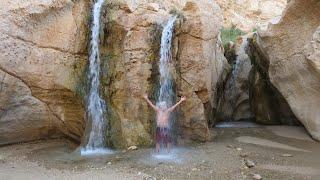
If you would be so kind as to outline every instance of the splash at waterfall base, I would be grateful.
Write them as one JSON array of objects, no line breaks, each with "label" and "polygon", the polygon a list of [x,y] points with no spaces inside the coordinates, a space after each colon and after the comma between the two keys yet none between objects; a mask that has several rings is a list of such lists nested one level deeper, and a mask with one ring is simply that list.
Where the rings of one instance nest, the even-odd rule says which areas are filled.
[{"label": "splash at waterfall base", "polygon": [[[29,177],[33,179],[98,179],[139,180],[151,177],[158,179],[192,179],[196,180],[225,179],[237,180],[240,179],[251,179],[252,173],[258,173],[265,179],[318,179],[319,175],[320,161],[320,147],[318,143],[313,141],[309,137],[305,135],[305,130],[300,127],[291,127],[285,126],[269,127],[261,126],[263,127],[243,128],[230,128],[224,129],[216,128],[210,133],[215,133],[215,141],[206,143],[198,143],[188,147],[182,147],[177,149],[173,149],[169,155],[160,153],[154,153],[154,149],[140,149],[133,151],[122,151],[111,155],[84,157],[74,152],[76,145],[65,140],[53,140],[19,144],[10,146],[0,147],[0,170],[1,178],[8,179],[25,179]],[[248,169],[243,163],[245,158],[256,162],[256,167]],[[291,154],[293,157],[285,157],[284,154]],[[241,147],[241,151],[236,149]]]}]

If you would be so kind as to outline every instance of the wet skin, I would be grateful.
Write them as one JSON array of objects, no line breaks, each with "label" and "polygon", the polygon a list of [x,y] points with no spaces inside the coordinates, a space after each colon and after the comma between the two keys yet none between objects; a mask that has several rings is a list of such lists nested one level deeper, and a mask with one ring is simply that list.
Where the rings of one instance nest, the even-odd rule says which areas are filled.
[{"label": "wet skin", "polygon": [[[181,98],[180,101],[173,106],[169,108],[159,107],[155,106],[149,99],[147,95],[143,95],[144,98],[152,108],[156,111],[157,115],[157,127],[164,128],[168,128],[169,126],[169,119],[170,113],[174,111],[180,104],[186,100],[186,98],[184,97]],[[156,151],[159,152],[160,146],[158,142],[157,141],[156,147]],[[170,147],[170,143],[166,144],[167,149],[169,152]]]}]

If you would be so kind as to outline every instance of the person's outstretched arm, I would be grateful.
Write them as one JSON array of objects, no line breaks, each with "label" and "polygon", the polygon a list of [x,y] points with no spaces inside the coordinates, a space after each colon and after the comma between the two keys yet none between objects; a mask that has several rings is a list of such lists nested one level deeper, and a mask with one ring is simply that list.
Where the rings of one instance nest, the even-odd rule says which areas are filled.
[{"label": "person's outstretched arm", "polygon": [[149,99],[147,95],[145,94],[143,97],[152,108],[157,111],[158,109]]},{"label": "person's outstretched arm", "polygon": [[182,97],[179,102],[175,104],[175,105],[168,109],[168,111],[172,112],[173,111],[184,101],[186,100],[186,97]]}]

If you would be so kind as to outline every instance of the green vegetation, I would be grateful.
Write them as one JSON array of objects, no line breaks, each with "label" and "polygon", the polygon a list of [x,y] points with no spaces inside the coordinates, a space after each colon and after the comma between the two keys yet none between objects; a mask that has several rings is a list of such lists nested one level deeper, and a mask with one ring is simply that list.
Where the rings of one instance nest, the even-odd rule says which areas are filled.
[{"label": "green vegetation", "polygon": [[230,27],[232,28],[224,28],[224,26],[221,30],[221,38],[224,48],[226,48],[226,45],[231,41],[235,43],[237,38],[240,36],[244,35],[245,33],[241,30],[237,28],[234,26]]},{"label": "green vegetation", "polygon": [[253,28],[252,32],[257,32],[257,28]]},{"label": "green vegetation", "polygon": [[182,12],[175,8],[174,8],[170,10],[169,13],[170,14],[174,16],[177,16],[177,18],[183,18],[184,17]]}]

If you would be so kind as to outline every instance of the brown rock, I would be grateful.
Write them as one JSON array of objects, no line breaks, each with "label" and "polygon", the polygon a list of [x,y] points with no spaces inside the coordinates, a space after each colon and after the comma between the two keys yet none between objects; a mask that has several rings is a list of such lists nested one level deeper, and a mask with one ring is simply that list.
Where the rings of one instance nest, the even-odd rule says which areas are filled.
[{"label": "brown rock", "polygon": [[[151,4],[140,2],[132,13],[116,8],[107,9],[104,21],[106,34],[102,41],[103,46],[102,51],[103,63],[108,64],[108,70],[103,74],[105,91],[104,96],[110,107],[109,117],[111,130],[110,138],[114,146],[128,147],[134,145],[149,145],[153,143],[154,125],[155,117],[153,111],[140,96],[146,92],[150,94],[153,102],[155,102],[158,89],[158,69],[160,41],[162,26],[170,16],[171,7],[176,7],[175,13],[182,15],[176,23],[175,30],[175,36],[173,44],[173,60],[177,67],[175,76],[177,93],[178,96],[187,96],[187,102],[182,104],[176,120],[181,128],[180,134],[183,138],[204,141],[209,139],[208,121],[211,117],[212,111],[215,106],[216,84],[222,77],[224,72],[228,67],[227,61],[223,56],[218,36],[222,18],[219,7],[214,3],[208,3],[204,1],[190,1],[177,5],[168,1],[156,1]],[[155,7],[155,3],[160,5],[159,11],[150,10],[150,6]],[[107,15],[112,12],[112,16]]]},{"label": "brown rock", "polygon": [[262,51],[269,63],[267,71],[271,84],[279,91],[290,107],[293,113],[306,128],[315,139],[320,140],[320,112],[318,107],[320,106],[320,81],[318,64],[318,59],[319,52],[318,45],[320,17],[320,4],[318,1],[296,0],[291,0],[289,3],[281,20],[278,24],[271,25],[266,32],[259,32],[261,39],[257,44]]},{"label": "brown rock", "polygon": [[228,0],[217,0],[216,2],[219,4],[223,12],[224,20],[224,27],[230,27],[234,25],[238,28],[242,29],[243,31],[250,32],[255,28],[260,27],[265,27],[269,22],[276,21],[280,18],[283,11],[287,4],[287,0],[241,0],[232,1]]},{"label": "brown rock", "polygon": [[0,4],[0,61],[1,79],[0,120],[0,138],[2,144],[27,141],[55,136],[65,135],[79,142],[84,128],[83,110],[80,98],[76,96],[76,87],[78,79],[78,72],[74,69],[78,64],[82,64],[86,59],[87,16],[89,12],[89,2],[82,0],[75,2],[68,0],[37,1],[5,0]]},{"label": "brown rock", "polygon": [[254,118],[250,108],[249,93],[249,75],[251,68],[251,61],[249,57],[246,52],[248,44],[247,37],[240,37],[234,49],[236,56],[234,60],[229,60],[233,67],[230,73],[229,73],[227,81],[225,83],[224,89],[220,97],[218,105],[219,105],[218,110],[216,114],[217,121],[230,120],[236,120],[234,121]]}]

